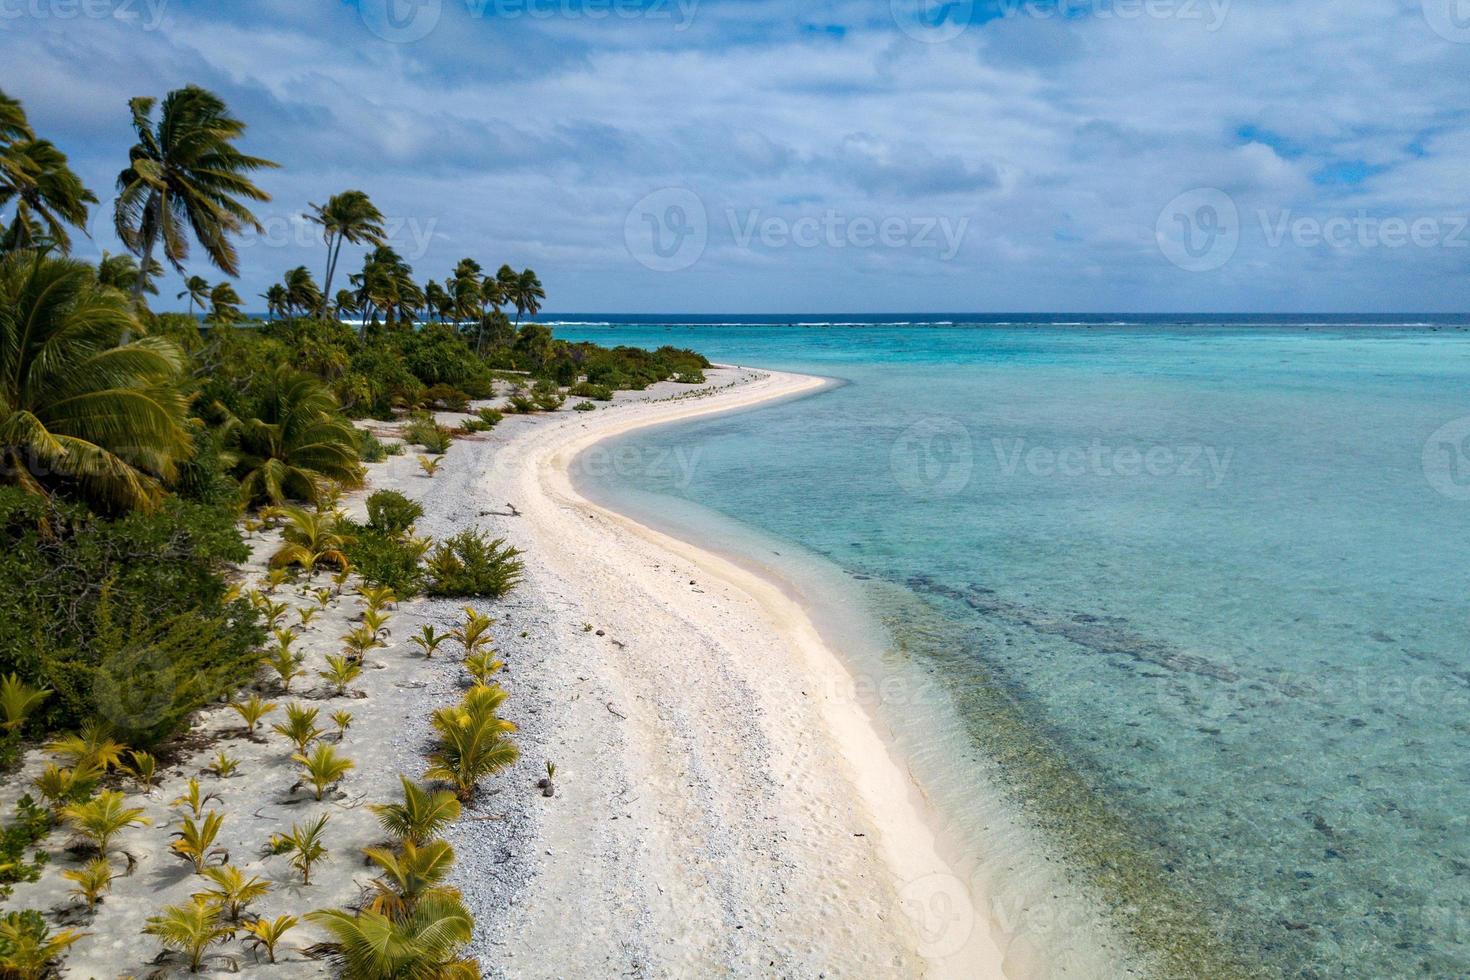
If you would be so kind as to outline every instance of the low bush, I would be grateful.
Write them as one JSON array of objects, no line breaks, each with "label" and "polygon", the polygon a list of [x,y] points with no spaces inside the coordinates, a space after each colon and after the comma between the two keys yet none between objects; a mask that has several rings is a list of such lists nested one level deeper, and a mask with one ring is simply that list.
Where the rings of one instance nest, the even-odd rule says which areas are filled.
[{"label": "low bush", "polygon": [[436,384],[427,389],[424,393],[423,398],[424,404],[431,409],[453,412],[468,412],[471,397],[464,392],[446,384]]},{"label": "low bush", "polygon": [[254,609],[245,600],[231,598],[225,573],[249,556],[229,508],[171,499],[154,514],[135,513],[115,520],[100,519],[75,506],[50,502],[11,488],[0,489],[0,547],[7,559],[0,563],[0,664],[29,684],[51,688],[54,692],[36,711],[29,724],[34,731],[76,728],[97,717],[109,722],[130,744],[143,748],[170,734],[190,712],[244,684],[255,671],[255,650],[265,638]]},{"label": "low bush", "polygon": [[672,380],[676,383],[691,385],[706,384],[706,379],[702,371],[697,370],[690,372],[682,372],[674,376]]},{"label": "low bush", "polygon": [[14,817],[0,833],[0,899],[8,898],[12,891],[12,885],[17,882],[38,881],[42,866],[48,861],[48,854],[38,846],[55,825],[55,819],[50,810],[37,804],[30,795],[23,795],[16,804]]},{"label": "low bush", "polygon": [[597,406],[593,403],[589,401],[583,401],[573,406],[574,411],[582,412],[595,411]]},{"label": "low bush", "polygon": [[360,460],[365,463],[375,463],[383,461],[389,454],[387,448],[376,437],[372,432],[364,429],[356,429],[358,453]]},{"label": "low bush", "polygon": [[424,513],[422,506],[398,492],[390,490],[380,490],[367,497],[366,505],[369,521],[369,527],[374,530],[396,536],[407,532]]},{"label": "low bush", "polygon": [[613,396],[613,390],[606,385],[594,384],[590,382],[581,382],[571,387],[568,392],[569,396],[603,401],[611,401]]},{"label": "low bush", "polygon": [[462,427],[464,431],[472,433],[485,432],[492,429],[504,419],[504,413],[492,408],[482,408],[476,414],[475,418],[468,420]]},{"label": "low bush", "polygon": [[417,413],[410,418],[403,431],[403,438],[408,444],[418,446],[432,454],[442,454],[447,452],[452,440],[450,431],[441,426],[427,413]]},{"label": "low bush", "polygon": [[428,560],[429,594],[442,597],[502,597],[519,583],[523,569],[520,551],[506,544],[504,539],[489,539],[479,531],[470,529],[440,542]]},{"label": "low bush", "polygon": [[425,583],[425,573],[423,567],[423,546],[402,536],[377,529],[371,526],[357,527],[349,521],[343,521],[344,526],[350,528],[354,539],[345,550],[354,572],[370,585],[391,587],[398,596],[406,598],[422,593]]}]

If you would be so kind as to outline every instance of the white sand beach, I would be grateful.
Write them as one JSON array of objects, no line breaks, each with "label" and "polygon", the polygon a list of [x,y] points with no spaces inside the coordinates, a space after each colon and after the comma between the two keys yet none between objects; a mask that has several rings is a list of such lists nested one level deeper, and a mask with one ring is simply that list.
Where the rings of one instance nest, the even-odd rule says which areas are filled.
[{"label": "white sand beach", "polygon": [[[398,488],[426,508],[418,529],[437,538],[474,525],[526,551],[526,581],[504,601],[472,603],[499,619],[494,630],[510,695],[503,714],[518,724],[522,761],[492,781],[447,835],[459,856],[454,876],[477,920],[473,950],[488,977],[704,976],[1003,977],[1001,944],[969,910],[990,908],[946,862],[922,794],[859,699],[840,651],[828,648],[807,613],[775,583],[709,551],[659,533],[589,502],[575,491],[568,469],[579,452],[635,428],[814,392],[821,378],[717,367],[703,386],[662,384],[591,411],[508,417],[491,432],[456,440],[432,480],[405,454],[370,467],[369,485],[343,502],[355,514],[371,490]],[[397,798],[398,773],[422,777],[431,709],[454,701],[467,682],[455,656],[426,660],[407,640],[426,622],[446,632],[462,618],[461,602],[420,599],[398,605],[387,641],[347,697],[332,698],[315,676],[362,604],[349,588],[301,631],[307,674],[281,703],[302,699],[355,717],[338,747],[357,767],[319,803],[301,789],[289,746],[265,727],[253,741],[240,736],[238,718],[224,706],[205,712],[151,793],[128,792],[153,822],[118,838],[136,866],[88,918],[69,900],[59,871],[81,865],[59,829],[45,842],[52,859],[39,882],[18,885],[6,907],[60,909],[89,935],[69,955],[62,973],[72,977],[147,975],[183,967],[140,931],[147,917],[203,887],[166,845],[182,819],[170,804],[196,776],[227,814],[219,842],[234,865],[273,884],[251,911],[268,917],[357,902],[374,874],[359,852],[384,838],[365,803]],[[215,948],[206,968],[272,976],[330,975],[330,966],[301,952],[326,936],[304,921],[287,939],[274,967],[234,939]],[[265,839],[322,813],[330,814],[330,854],[305,886]],[[34,749],[0,801],[10,806],[47,759]],[[247,582],[258,582],[278,537],[256,534]],[[224,780],[200,773],[221,747],[240,760],[240,773]],[[535,785],[549,761],[556,763],[556,796],[547,799]],[[287,586],[278,595],[302,608],[313,604],[308,589]]]}]

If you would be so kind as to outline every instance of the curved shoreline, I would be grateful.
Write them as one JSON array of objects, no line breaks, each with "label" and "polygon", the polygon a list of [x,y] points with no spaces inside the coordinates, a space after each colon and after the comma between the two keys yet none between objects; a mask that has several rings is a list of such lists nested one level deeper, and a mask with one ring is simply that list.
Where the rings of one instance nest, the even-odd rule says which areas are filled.
[{"label": "curved shoreline", "polygon": [[[989,896],[972,894],[972,881],[946,859],[939,829],[943,823],[890,740],[856,695],[857,678],[849,663],[823,639],[808,611],[775,581],[718,554],[666,534],[585,498],[573,484],[571,472],[580,455],[606,440],[640,428],[745,409],[822,390],[831,383],[822,378],[762,371],[716,393],[696,392],[671,400],[622,404],[577,426],[537,427],[542,438],[531,440],[516,462],[535,547],[544,551],[560,525],[598,524],[602,546],[621,550],[630,543],[652,559],[691,568],[705,595],[719,590],[721,604],[736,607],[685,613],[710,622],[755,611],[772,647],[788,660],[805,700],[807,689],[823,692],[809,715],[819,721],[820,739],[829,744],[833,796],[870,830],[852,835],[867,844],[855,858],[858,877],[868,877],[878,912],[920,973],[933,977],[1007,978],[1002,944],[988,915],[974,911],[990,908]],[[683,598],[669,595],[668,578],[628,575],[663,603]],[[752,705],[776,713],[792,709],[777,693],[765,689],[756,699],[778,703]],[[803,746],[776,745],[772,757],[800,756]],[[826,867],[803,869],[816,882],[826,881]],[[779,725],[766,736],[780,740]],[[798,742],[803,731],[787,733]],[[822,854],[811,855],[820,866]]]}]

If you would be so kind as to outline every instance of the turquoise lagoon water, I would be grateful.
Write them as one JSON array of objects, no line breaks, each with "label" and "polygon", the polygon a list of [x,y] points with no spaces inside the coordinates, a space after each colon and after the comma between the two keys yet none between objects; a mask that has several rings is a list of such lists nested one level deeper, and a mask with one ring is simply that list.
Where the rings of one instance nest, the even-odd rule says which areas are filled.
[{"label": "turquoise lagoon water", "polygon": [[719,361],[819,373],[847,383],[810,398],[631,435],[636,458],[686,464],[613,468],[596,490],[646,512],[708,513],[800,547],[845,571],[893,632],[889,641],[947,683],[977,753],[949,751],[949,780],[999,763],[1007,792],[1115,903],[1126,926],[1154,945],[1177,945],[1160,969],[1182,975],[1216,968],[1189,931],[1204,924],[1245,972],[1292,977],[1470,977],[1470,560],[1470,381],[1470,337],[1462,322],[1416,318],[1412,325],[1336,318],[1220,322],[895,324],[670,323],[556,323],[558,336],[609,343],[690,346]]}]

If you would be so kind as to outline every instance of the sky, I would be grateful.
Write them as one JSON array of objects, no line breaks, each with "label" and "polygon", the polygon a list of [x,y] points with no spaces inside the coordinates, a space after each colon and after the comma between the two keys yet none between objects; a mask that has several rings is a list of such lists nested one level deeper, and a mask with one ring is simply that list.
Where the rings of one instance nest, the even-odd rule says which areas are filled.
[{"label": "sky", "polygon": [[[1463,0],[784,0],[0,0],[0,88],[23,101],[39,134],[58,143],[102,202],[77,255],[121,250],[110,226],[113,185],[133,140],[125,102],[193,83],[214,90],[249,127],[241,148],[282,164],[258,178],[273,200],[254,209],[266,230],[243,236],[240,289],[249,310],[286,269],[304,263],[321,279],[326,247],[301,217],[308,205],[348,188],[365,190],[388,217],[392,243],[423,279],[443,279],[461,256],[538,271],[552,311],[621,313],[1144,312],[1448,312],[1470,310],[1470,102],[1470,5]],[[172,273],[154,308],[181,307]],[[220,279],[196,247],[188,272]],[[343,270],[360,267],[362,250],[343,255]]]}]

